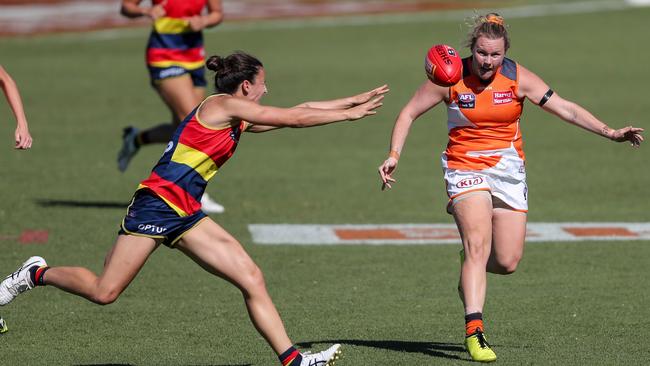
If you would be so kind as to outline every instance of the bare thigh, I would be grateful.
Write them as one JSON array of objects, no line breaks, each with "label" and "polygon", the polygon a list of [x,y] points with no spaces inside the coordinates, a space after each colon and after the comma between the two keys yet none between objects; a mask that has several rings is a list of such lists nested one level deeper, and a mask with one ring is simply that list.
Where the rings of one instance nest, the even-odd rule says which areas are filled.
[{"label": "bare thigh", "polygon": [[523,255],[526,230],[527,214],[525,213],[496,207],[493,211],[492,246],[492,252],[488,266],[488,270],[493,273],[508,274],[514,272]]},{"label": "bare thigh", "polygon": [[131,235],[119,235],[114,245],[106,256],[104,268],[99,277],[99,282],[97,286],[110,288],[120,293],[126,288],[135,277],[151,254],[160,245],[155,240],[150,238]]},{"label": "bare thigh", "polygon": [[468,195],[467,197],[454,204],[454,217],[466,252],[466,256],[471,257],[475,254],[479,254],[486,257],[489,255],[489,245],[492,235],[492,203],[488,195]]},{"label": "bare thigh", "polygon": [[177,124],[181,121],[202,101],[205,90],[204,88],[199,88],[194,86],[189,75],[182,75],[180,76],[161,80],[155,87],[161,97],[172,113],[174,122]]},{"label": "bare thigh", "polygon": [[260,277],[259,269],[238,241],[210,218],[206,218],[187,233],[183,237],[177,245],[178,249],[191,258],[198,264],[207,271],[223,278],[234,284],[242,290],[249,288],[251,278]]}]

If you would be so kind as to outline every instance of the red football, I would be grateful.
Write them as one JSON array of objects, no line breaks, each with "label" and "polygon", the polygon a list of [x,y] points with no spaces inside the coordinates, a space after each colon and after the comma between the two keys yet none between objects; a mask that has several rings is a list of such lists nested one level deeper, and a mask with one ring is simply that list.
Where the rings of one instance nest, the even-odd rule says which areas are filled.
[{"label": "red football", "polygon": [[463,72],[462,61],[455,49],[447,45],[439,44],[440,45],[435,45],[430,48],[425,58],[425,70],[427,75],[431,81],[438,85],[448,87],[457,83],[462,77]]}]

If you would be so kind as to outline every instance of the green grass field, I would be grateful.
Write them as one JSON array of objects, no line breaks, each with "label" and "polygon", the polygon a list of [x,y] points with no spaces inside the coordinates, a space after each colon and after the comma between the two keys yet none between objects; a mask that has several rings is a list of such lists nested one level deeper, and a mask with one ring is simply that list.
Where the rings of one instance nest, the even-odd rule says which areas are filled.
[{"label": "green grass field", "polygon": [[[225,54],[240,48],[256,55],[265,63],[270,94],[262,102],[280,106],[350,95],[388,82],[392,90],[378,116],[361,121],[303,130],[286,130],[243,136],[237,154],[216,177],[207,191],[226,206],[226,214],[212,217],[240,240],[263,270],[270,291],[294,342],[319,350],[336,341],[344,344],[343,366],[465,364],[469,359],[462,347],[463,313],[456,292],[459,245],[423,246],[262,246],[253,244],[246,226],[251,223],[449,223],[452,219],[443,211],[446,200],[438,157],[447,140],[444,107],[430,112],[413,125],[397,174],[398,183],[391,192],[380,192],[376,168],[385,157],[395,116],[424,78],[423,57],[430,44],[445,42],[460,49],[464,34],[460,19],[299,28],[228,25],[206,35],[208,53]],[[44,256],[51,265],[81,265],[99,271],[135,187],[149,172],[164,146],[143,149],[125,174],[118,173],[115,162],[122,127],[131,123],[144,127],[167,120],[168,113],[149,84],[143,63],[146,29],[117,31],[123,38],[94,39],[82,34],[0,39],[0,61],[20,85],[34,140],[32,151],[12,151],[14,120],[5,102],[0,103],[0,236],[14,236],[25,230],[49,230],[48,243],[24,245],[12,239],[1,240],[0,272],[7,274],[33,253]],[[239,292],[226,282],[208,275],[180,253],[161,247],[118,301],[104,308],[52,288],[37,289],[0,310],[11,330],[0,338],[0,365],[275,365],[277,358],[249,322]],[[491,276],[485,313],[488,334],[502,365],[639,365],[650,359],[650,282],[650,242],[646,241],[530,244],[516,274],[506,277]],[[632,123],[647,129],[650,52],[646,46],[650,7],[631,10],[509,19],[513,47],[508,55],[538,74],[561,95],[578,102],[615,128]],[[562,122],[528,103],[522,119],[530,192],[530,222],[605,221],[650,222],[648,145],[636,150],[603,139]]]}]

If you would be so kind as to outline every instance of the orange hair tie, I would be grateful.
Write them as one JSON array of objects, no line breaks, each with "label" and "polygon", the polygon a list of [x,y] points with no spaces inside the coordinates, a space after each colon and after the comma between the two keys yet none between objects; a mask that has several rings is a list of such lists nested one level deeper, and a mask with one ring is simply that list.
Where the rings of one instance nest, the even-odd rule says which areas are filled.
[{"label": "orange hair tie", "polygon": [[503,26],[504,24],[504,22],[502,18],[493,15],[489,15],[486,19],[488,23],[494,23]]}]

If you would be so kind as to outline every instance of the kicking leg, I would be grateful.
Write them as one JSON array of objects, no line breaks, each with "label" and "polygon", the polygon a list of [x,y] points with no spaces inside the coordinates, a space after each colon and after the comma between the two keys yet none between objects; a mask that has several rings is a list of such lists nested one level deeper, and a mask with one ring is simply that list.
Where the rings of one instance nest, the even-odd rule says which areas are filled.
[{"label": "kicking leg", "polygon": [[488,272],[499,274],[511,274],[516,270],[517,266],[523,255],[526,231],[527,213],[515,211],[502,208],[495,208],[493,212],[492,240],[492,251],[487,266]]},{"label": "kicking leg", "polygon": [[78,295],[98,304],[103,305],[113,303],[135,277],[150,255],[159,245],[154,239],[129,235],[119,235],[117,241],[106,256],[104,268],[101,274],[97,276],[91,271],[83,267],[51,267],[43,275],[44,284],[51,285],[73,294]]}]

